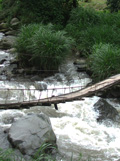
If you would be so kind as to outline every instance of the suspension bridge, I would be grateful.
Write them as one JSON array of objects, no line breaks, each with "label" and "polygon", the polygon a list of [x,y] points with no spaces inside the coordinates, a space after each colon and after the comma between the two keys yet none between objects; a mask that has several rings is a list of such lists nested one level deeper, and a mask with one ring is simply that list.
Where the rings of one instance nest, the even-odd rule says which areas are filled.
[{"label": "suspension bridge", "polygon": [[[28,108],[32,106],[39,105],[49,105],[54,104],[56,109],[56,105],[60,103],[71,102],[69,101],[80,100],[84,98],[82,97],[87,97],[92,96],[101,91],[103,91],[115,85],[118,85],[120,82],[120,74],[118,74],[102,81],[94,84],[90,86],[83,88],[80,89],[75,91],[75,89],[77,89],[81,86],[72,87],[56,88],[46,89],[46,93],[47,93],[46,97],[44,98],[41,97],[43,91],[39,91],[39,98],[31,99],[29,95],[29,98],[28,96],[26,101],[24,98],[26,93],[34,91],[33,94],[34,96],[34,92],[38,91],[38,89],[22,89],[4,88],[0,88],[0,95],[2,95],[4,91],[6,93],[4,99],[4,101],[0,100],[0,109],[13,109]],[[59,90],[63,89],[64,93],[55,97],[53,94],[56,89]],[[8,94],[12,92],[13,93],[17,92],[16,93],[20,93],[19,98],[17,96],[17,99],[15,94],[14,97],[11,101]],[[68,90],[68,88],[69,88],[71,92],[65,93],[65,89],[66,90]],[[49,91],[51,91],[51,95],[50,96],[48,95]],[[21,101],[21,97],[23,98]]]}]

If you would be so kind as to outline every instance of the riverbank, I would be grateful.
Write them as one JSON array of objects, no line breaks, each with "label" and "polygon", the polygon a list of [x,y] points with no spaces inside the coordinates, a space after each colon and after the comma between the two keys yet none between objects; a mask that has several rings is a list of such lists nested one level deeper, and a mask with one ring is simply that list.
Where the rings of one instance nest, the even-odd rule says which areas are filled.
[{"label": "riverbank", "polygon": [[[67,161],[73,160],[76,161],[80,160],[107,161],[114,161],[119,160],[120,156],[119,136],[120,130],[120,114],[119,91],[118,85],[114,90],[105,91],[98,96],[94,96],[89,98],[84,98],[80,101],[76,101],[58,104],[58,109],[56,112],[54,105],[46,106],[29,107],[29,109],[13,110],[0,110],[0,127],[1,131],[0,136],[0,144],[3,149],[13,148],[17,156],[23,157],[25,161],[30,161],[35,152],[36,152],[44,141],[49,142],[56,145],[59,152],[55,151],[51,153],[54,159],[58,161],[62,160]],[[87,69],[91,67],[91,64],[87,65],[85,56],[94,55],[89,60],[94,67],[91,73],[94,77],[94,78],[103,79],[109,76],[109,72],[113,74],[119,73],[119,62],[117,67],[115,66],[119,60],[115,57],[117,52],[119,58],[119,37],[120,33],[119,26],[119,14],[114,14],[99,12],[89,9],[79,7],[73,9],[66,25],[62,29],[64,28],[66,36],[70,36],[75,39],[76,44],[72,49],[74,52],[72,58],[64,62],[59,66],[58,70],[51,73],[47,71],[47,75],[44,70],[34,68],[34,66],[26,68],[20,66],[18,59],[15,58],[17,54],[16,50],[13,47],[16,40],[16,33],[23,34],[18,30],[18,26],[21,25],[21,21],[17,17],[12,17],[9,21],[10,26],[5,22],[0,25],[2,33],[0,37],[5,36],[0,42],[1,49],[0,54],[0,80],[0,89],[1,93],[0,98],[0,102],[8,100],[12,102],[36,99],[45,98],[51,95],[59,96],[63,93],[67,92],[67,93],[71,92],[70,87],[80,86],[84,89],[91,81],[91,77],[86,73]],[[7,93],[4,89],[7,88],[17,89],[21,88],[26,90],[18,92],[18,90],[10,91]],[[54,29],[58,34],[61,26],[54,24]],[[44,88],[37,90],[39,85],[43,86],[43,81],[45,84]],[[48,34],[45,39],[49,47]],[[101,55],[101,51],[103,53],[102,58],[94,59]],[[99,65],[103,59],[102,64],[97,68],[93,65]],[[110,55],[109,59],[106,59],[106,54]],[[114,56],[117,61],[113,62],[113,57]],[[24,51],[20,55],[24,57]],[[50,132],[46,134],[46,128]],[[46,89],[46,85],[49,90],[49,93]],[[49,27],[44,25],[44,29]],[[109,62],[113,65],[111,66],[109,66]],[[50,46],[54,48],[54,44]],[[40,24],[35,24],[39,27]],[[39,42],[35,40],[36,44]],[[51,135],[53,136],[51,141]],[[110,67],[108,71],[108,66]]]}]

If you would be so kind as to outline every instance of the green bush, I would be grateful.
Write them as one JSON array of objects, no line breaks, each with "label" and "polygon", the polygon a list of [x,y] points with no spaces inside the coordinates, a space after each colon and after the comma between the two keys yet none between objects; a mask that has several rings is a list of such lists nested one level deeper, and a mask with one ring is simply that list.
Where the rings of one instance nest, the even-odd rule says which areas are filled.
[{"label": "green bush", "polygon": [[80,35],[80,37],[78,39],[79,44],[78,49],[88,54],[91,53],[93,45],[96,43],[109,43],[114,44],[119,46],[120,44],[120,29],[115,27],[115,26],[104,25],[100,25],[98,26],[90,27],[86,30],[81,32]]},{"label": "green bush", "polygon": [[90,54],[88,61],[89,59],[89,64],[90,68],[93,73],[93,78],[97,80],[102,80],[106,78],[115,74],[116,74],[120,73],[120,48],[117,47],[112,45],[113,44],[105,44],[99,43],[101,44],[97,44],[93,46],[93,51],[91,55]]},{"label": "green bush", "polygon": [[3,11],[2,11],[1,15],[5,20],[6,18],[10,20],[12,17],[16,17],[20,19],[22,23],[27,23],[25,24],[34,23],[39,23],[41,22],[46,24],[50,22],[57,24],[65,25],[68,19],[69,19],[70,11],[75,7],[78,5],[77,0],[66,0],[68,1],[62,0],[52,0],[48,1],[44,0],[36,1],[38,0],[32,1],[34,0],[23,0],[25,1],[17,0],[4,0],[2,3],[2,7]]},{"label": "green bush", "polygon": [[110,9],[111,12],[118,12],[120,8],[120,0],[107,0],[107,4],[109,9]]},{"label": "green bush", "polygon": [[57,69],[62,62],[69,53],[70,53],[72,46],[74,43],[73,39],[70,38],[65,36],[66,33],[63,31],[55,31],[52,25],[50,24],[46,26],[41,24],[33,24],[26,26],[22,27],[21,31],[18,37],[16,44],[16,48],[19,53],[18,56],[18,58],[23,65],[24,66],[34,66],[40,69],[46,70],[51,69]]},{"label": "green bush", "polygon": [[113,14],[101,12],[98,12],[92,9],[83,8],[79,7],[81,8],[77,8],[72,11],[70,19],[66,27],[66,30],[70,36],[71,36],[76,40],[77,48],[82,54],[86,54],[86,53],[90,54],[93,46],[95,43],[99,43],[103,42],[104,43],[108,43],[115,44],[119,46],[120,44],[120,23],[119,18],[120,20],[120,16],[119,12],[118,14],[115,13]]},{"label": "green bush", "polygon": [[93,9],[89,8],[78,7],[78,8],[72,10],[71,13],[70,18],[68,22],[68,24],[72,24],[78,27],[80,26],[84,26],[82,27],[84,30],[85,25],[86,27],[88,26],[98,24],[100,21],[100,17],[98,13]]},{"label": "green bush", "polygon": [[120,28],[120,20],[119,22],[120,17],[120,13],[111,13],[105,12],[107,13],[101,12],[99,13],[100,17],[101,21],[100,19],[100,24],[105,24],[111,26],[115,26],[119,28]]}]

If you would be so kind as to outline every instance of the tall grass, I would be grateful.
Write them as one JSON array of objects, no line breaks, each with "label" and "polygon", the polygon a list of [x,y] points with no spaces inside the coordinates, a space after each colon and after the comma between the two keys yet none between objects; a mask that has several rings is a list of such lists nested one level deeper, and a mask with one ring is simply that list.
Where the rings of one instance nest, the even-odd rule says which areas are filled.
[{"label": "tall grass", "polygon": [[[55,161],[57,159],[53,159],[55,158],[51,155],[51,151],[54,149],[55,149],[57,148],[52,145],[53,144],[48,143],[44,143],[44,145],[43,143],[34,155],[33,158],[30,159],[30,161],[41,161],[45,160],[43,161],[49,161],[47,160],[51,161]],[[17,160],[21,161],[25,161],[25,160],[24,158],[17,155],[15,153],[12,149],[8,149],[6,150],[0,149],[0,161],[19,161]]]},{"label": "tall grass", "polygon": [[16,45],[16,48],[19,53],[18,55],[18,59],[22,62],[23,66],[34,66],[40,69],[47,70],[52,70],[57,69],[62,62],[63,61],[64,61],[66,57],[71,51],[72,46],[74,43],[73,39],[70,39],[72,38],[64,36],[67,34],[63,31],[55,31],[52,25],[51,24],[44,26],[46,25],[38,24],[33,24],[26,26],[22,27],[21,31],[18,37]]},{"label": "tall grass", "polygon": [[113,14],[101,12],[98,12],[92,9],[86,8],[80,8],[82,7],[75,9],[71,12],[71,16],[69,21],[66,27],[66,30],[70,36],[71,35],[76,41],[77,45],[77,49],[83,54],[89,54],[92,52],[92,48],[95,43],[109,43],[114,44],[119,46],[120,44],[120,16],[119,12],[118,14],[115,13]]},{"label": "tall grass", "polygon": [[87,30],[83,31],[80,33],[80,37],[78,39],[79,44],[78,45],[78,49],[83,52],[88,54],[92,53],[92,48],[94,44],[99,43],[97,44],[102,43],[108,43],[113,44],[119,46],[120,44],[120,29],[115,26],[103,25],[99,25],[97,26],[89,27]]},{"label": "tall grass", "polygon": [[89,61],[90,69],[92,70],[93,74],[93,78],[96,80],[102,80],[106,78],[115,74],[116,74],[120,73],[120,48],[114,46],[110,44],[105,44],[99,43],[101,44],[97,44],[93,46],[93,51],[91,55],[89,57]]}]

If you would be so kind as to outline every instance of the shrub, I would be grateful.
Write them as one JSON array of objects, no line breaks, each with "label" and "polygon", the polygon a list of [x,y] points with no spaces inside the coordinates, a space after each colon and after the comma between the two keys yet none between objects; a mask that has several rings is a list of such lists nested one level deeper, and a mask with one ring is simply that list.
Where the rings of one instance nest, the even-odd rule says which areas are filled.
[{"label": "shrub", "polygon": [[80,36],[78,40],[79,44],[78,49],[84,52],[85,53],[89,53],[87,54],[91,53],[93,45],[96,43],[108,43],[115,44],[119,46],[120,42],[120,29],[115,27],[115,26],[104,25],[100,25],[98,26],[90,27],[86,30],[81,32],[80,35]]},{"label": "shrub", "polygon": [[110,9],[111,12],[118,12],[118,11],[120,8],[120,0],[107,0],[107,4],[109,9]]},{"label": "shrub", "polygon": [[117,13],[111,14],[98,12],[92,9],[83,8],[79,7],[81,8],[77,8],[72,11],[71,16],[69,22],[66,27],[66,30],[68,33],[70,35],[76,40],[77,48],[82,54],[91,53],[92,48],[95,43],[102,43],[100,42],[106,43],[110,43],[115,44],[119,46],[120,42],[120,23],[119,18],[120,20],[120,14],[115,14]]},{"label": "shrub", "polygon": [[111,26],[115,26],[119,28],[120,28],[120,20],[119,22],[120,17],[120,13],[111,13],[105,12],[107,13],[101,12],[100,15],[101,20],[101,24],[105,24]]},{"label": "shrub", "polygon": [[18,55],[18,59],[21,61],[24,66],[34,66],[40,69],[46,70],[49,69],[57,69],[58,67],[69,53],[70,53],[72,46],[74,43],[73,39],[70,38],[65,36],[66,33],[63,31],[56,31],[54,30],[52,25],[50,24],[46,26],[41,24],[33,24],[26,26],[22,27],[21,31],[18,37],[16,45],[16,48],[19,53]]},{"label": "shrub", "polygon": [[71,13],[70,18],[68,22],[68,24],[75,24],[73,25],[80,27],[78,26],[83,26],[83,30],[86,25],[86,27],[88,26],[98,24],[100,21],[100,17],[98,13],[93,9],[89,8],[78,7],[78,8],[72,10]]},{"label": "shrub", "polygon": [[93,46],[93,51],[92,53],[89,57],[89,64],[91,71],[92,69],[94,79],[98,80],[102,80],[106,78],[115,74],[116,74],[120,73],[120,48],[117,47],[112,45],[113,44],[105,44],[99,43],[101,44],[97,44]]},{"label": "shrub", "polygon": [[46,24],[50,22],[60,24],[64,26],[69,18],[70,11],[75,7],[78,5],[77,0],[66,0],[68,1],[62,0],[51,0],[46,2],[46,0],[34,0],[36,1],[30,0],[23,0],[25,1],[17,0],[5,0],[2,2],[3,14],[2,12],[2,16],[5,20],[5,18],[9,19],[13,17],[15,17],[19,18],[22,22],[23,23],[38,23],[42,22]]}]

